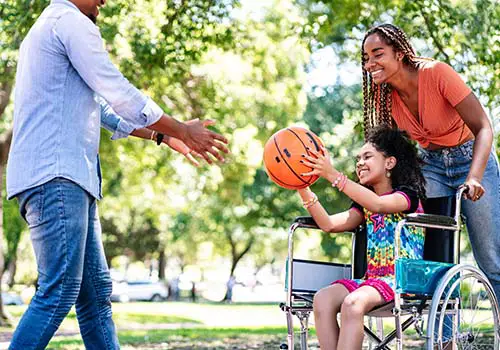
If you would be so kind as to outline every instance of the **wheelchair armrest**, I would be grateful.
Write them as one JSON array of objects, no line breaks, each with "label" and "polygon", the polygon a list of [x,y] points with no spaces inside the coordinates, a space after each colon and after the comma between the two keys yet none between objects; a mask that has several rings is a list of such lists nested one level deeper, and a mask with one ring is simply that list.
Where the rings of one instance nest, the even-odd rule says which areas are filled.
[{"label": "wheelchair armrest", "polygon": [[415,223],[435,225],[446,226],[456,226],[457,224],[455,219],[451,217],[439,215],[427,214],[421,214],[413,213],[406,216],[406,222],[410,224]]},{"label": "wheelchair armrest", "polygon": [[293,223],[298,223],[299,225],[299,227],[315,229],[320,229],[320,228],[316,223],[313,218],[314,217],[308,216],[298,216],[300,217],[296,217]]}]

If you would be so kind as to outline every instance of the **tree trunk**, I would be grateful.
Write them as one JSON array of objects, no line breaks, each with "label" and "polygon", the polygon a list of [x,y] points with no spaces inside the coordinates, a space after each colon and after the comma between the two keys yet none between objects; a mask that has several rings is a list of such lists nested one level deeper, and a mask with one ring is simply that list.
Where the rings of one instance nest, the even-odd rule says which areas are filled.
[{"label": "tree trunk", "polygon": [[[231,246],[231,258],[232,258],[230,274],[228,281],[234,277],[234,272],[239,262],[243,257],[245,255],[249,252],[252,246],[255,241],[255,237],[251,236],[243,250],[240,252],[237,251],[236,242],[234,242],[232,238],[230,233],[227,233],[226,236],[228,239]],[[231,301],[232,297],[232,292],[228,289],[233,287],[229,287],[229,282],[226,289],[225,295],[221,302]]]},{"label": "tree trunk", "polygon": [[[12,129],[4,131],[0,138],[0,243],[4,242],[3,221],[3,194],[4,173],[12,138]],[[6,311],[3,306],[3,301],[1,293],[2,279],[5,267],[5,259],[4,255],[3,244],[0,244],[0,326],[11,326],[11,316]],[[9,103],[13,85],[13,79],[8,80],[0,83],[0,118],[3,118],[6,109]],[[7,77],[12,71],[13,67],[7,66],[4,72]]]},{"label": "tree trunk", "polygon": [[159,280],[164,281],[165,279],[166,260],[165,252],[163,248],[162,248],[159,254],[158,271]]},{"label": "tree trunk", "polygon": [[15,275],[17,268],[17,256],[14,256],[9,262],[7,268],[8,273],[9,271],[9,278],[6,282],[10,289],[11,288],[12,288],[14,284],[15,280]]},{"label": "tree trunk", "polygon": [[[1,294],[2,290],[2,285],[1,281],[5,270],[5,265],[3,245],[0,243],[0,326],[11,326],[11,317],[7,313],[4,308],[2,296]],[[3,157],[1,157],[0,162],[0,193],[2,196],[0,199],[0,242],[3,242],[4,238],[3,229],[3,179],[4,175],[5,163]],[[2,142],[1,146],[0,155],[4,153],[3,152],[4,144]]]}]

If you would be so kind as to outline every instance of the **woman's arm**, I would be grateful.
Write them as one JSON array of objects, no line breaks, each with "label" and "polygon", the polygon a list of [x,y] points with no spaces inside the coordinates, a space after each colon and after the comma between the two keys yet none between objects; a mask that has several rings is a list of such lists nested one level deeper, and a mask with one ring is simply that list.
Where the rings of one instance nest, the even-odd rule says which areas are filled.
[{"label": "woman's arm", "polygon": [[479,199],[484,193],[484,189],[481,184],[484,173],[491,149],[493,140],[493,131],[489,120],[477,97],[471,93],[455,106],[455,108],[465,123],[475,136],[472,163],[467,177],[465,183],[469,188],[467,195],[468,198],[474,201]]},{"label": "woman's arm", "polygon": [[[329,215],[319,201],[315,201],[312,205],[306,208],[322,231],[334,233],[351,231],[363,222],[363,216],[359,211],[353,208],[349,210],[339,213],[333,215]],[[304,203],[312,200],[316,195],[308,188],[304,189],[298,190],[299,195]]]}]

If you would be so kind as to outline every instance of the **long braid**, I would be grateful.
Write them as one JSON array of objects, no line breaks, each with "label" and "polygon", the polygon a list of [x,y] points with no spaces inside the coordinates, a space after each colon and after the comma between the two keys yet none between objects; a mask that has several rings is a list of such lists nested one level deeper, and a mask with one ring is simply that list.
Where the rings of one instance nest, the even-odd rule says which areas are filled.
[{"label": "long braid", "polygon": [[395,128],[395,123],[392,117],[392,88],[386,83],[378,85],[374,83],[370,75],[365,68],[364,44],[366,40],[370,35],[377,34],[389,45],[393,47],[395,51],[403,53],[403,63],[415,69],[418,69],[418,62],[420,58],[416,56],[415,52],[406,35],[400,28],[391,24],[383,24],[372,28],[366,33],[361,46],[361,60],[363,80],[363,124],[365,133],[365,137],[373,127],[384,124]]},{"label": "long braid", "polygon": [[368,107],[370,99],[369,100],[369,95],[368,80],[367,76],[363,73],[362,80],[363,103],[364,109],[363,128],[365,132],[365,139],[367,136],[367,131],[372,128],[370,119],[366,114],[366,109],[370,107]]}]

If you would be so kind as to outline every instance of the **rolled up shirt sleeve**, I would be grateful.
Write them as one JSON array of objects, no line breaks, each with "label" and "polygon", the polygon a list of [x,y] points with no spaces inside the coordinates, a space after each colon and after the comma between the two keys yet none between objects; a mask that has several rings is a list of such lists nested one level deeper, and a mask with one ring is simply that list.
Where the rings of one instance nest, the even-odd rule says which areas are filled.
[{"label": "rolled up shirt sleeve", "polygon": [[[134,126],[129,123],[118,115],[108,103],[104,99],[100,98],[101,122],[101,126],[112,133],[111,139],[115,140],[128,137],[135,129]],[[148,116],[153,114],[158,114],[161,116],[163,113],[162,109],[152,100],[148,99],[146,104],[141,113]]]},{"label": "rolled up shirt sleeve", "polygon": [[[54,27],[55,36],[59,40],[61,52],[67,55],[74,68],[89,87],[106,101],[114,112],[122,120],[117,123],[114,138],[124,137],[134,130],[146,127],[157,122],[163,114],[162,109],[153,101],[132,85],[115,66],[111,61],[107,52],[104,48],[99,29],[86,17],[76,12],[68,12],[59,19]],[[112,125],[111,120],[108,125]]]},{"label": "rolled up shirt sleeve", "polygon": [[135,129],[130,125],[118,115],[114,111],[110,105],[104,100],[101,97],[100,101],[101,119],[101,126],[112,133],[111,139],[114,140],[127,137]]}]

